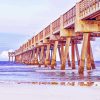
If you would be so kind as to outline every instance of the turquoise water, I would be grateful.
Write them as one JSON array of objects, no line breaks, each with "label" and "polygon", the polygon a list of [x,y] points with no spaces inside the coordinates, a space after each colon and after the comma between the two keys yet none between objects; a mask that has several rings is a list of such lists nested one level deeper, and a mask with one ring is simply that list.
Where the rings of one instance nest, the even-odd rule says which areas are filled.
[{"label": "turquoise water", "polygon": [[59,70],[60,64],[59,66],[59,62],[56,69],[57,70],[50,70],[50,68],[46,68],[43,66],[40,68],[37,66],[24,65],[11,62],[0,62],[0,83],[7,83],[11,82],[18,83],[24,83],[39,82],[69,82],[67,81],[73,82],[77,81],[79,82],[84,81],[99,82],[100,80],[100,62],[95,62],[96,64],[96,69],[91,71],[88,71],[87,73],[86,69],[84,75],[79,75],[78,73],[78,69],[77,71],[78,67],[76,70],[72,70],[67,66],[66,65],[66,70],[64,71]]}]

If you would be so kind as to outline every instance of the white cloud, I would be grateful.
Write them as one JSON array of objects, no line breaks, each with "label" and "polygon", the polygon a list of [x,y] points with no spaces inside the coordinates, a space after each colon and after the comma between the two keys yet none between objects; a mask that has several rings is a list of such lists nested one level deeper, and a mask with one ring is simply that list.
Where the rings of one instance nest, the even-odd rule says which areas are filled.
[{"label": "white cloud", "polygon": [[8,52],[12,52],[14,50],[11,49],[7,51],[4,51],[0,52],[0,61],[7,61],[8,59]]}]

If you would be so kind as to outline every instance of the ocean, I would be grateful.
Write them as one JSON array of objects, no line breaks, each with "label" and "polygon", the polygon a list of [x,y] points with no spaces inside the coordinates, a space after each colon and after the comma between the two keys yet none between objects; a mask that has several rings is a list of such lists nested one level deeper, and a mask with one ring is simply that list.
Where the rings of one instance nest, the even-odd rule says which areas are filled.
[{"label": "ocean", "polygon": [[46,68],[43,66],[42,66],[39,68],[38,66],[28,65],[20,64],[13,62],[4,61],[0,61],[0,82],[1,84],[8,83],[6,84],[11,83],[18,83],[16,84],[27,83],[25,84],[30,83],[34,84],[37,83],[43,83],[44,81],[44,84],[49,83],[51,82],[55,84],[60,82],[83,82],[87,81],[92,82],[100,82],[100,61],[95,62],[96,66],[96,69],[89,71],[88,71],[85,69],[84,75],[79,75],[78,72],[78,67],[74,70],[73,70],[67,66],[66,65],[66,70],[64,71],[62,71],[59,69],[60,67],[59,61],[56,68],[56,70],[50,70],[50,68]]}]

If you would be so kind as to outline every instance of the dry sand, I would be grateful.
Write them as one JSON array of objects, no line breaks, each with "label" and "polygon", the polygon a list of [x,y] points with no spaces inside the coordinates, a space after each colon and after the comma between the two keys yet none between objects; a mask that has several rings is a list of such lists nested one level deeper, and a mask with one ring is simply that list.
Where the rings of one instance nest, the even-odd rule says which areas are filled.
[{"label": "dry sand", "polygon": [[100,100],[100,86],[85,87],[75,86],[68,86],[52,85],[54,86],[50,85],[38,85],[22,84],[17,85],[13,84],[9,85],[3,84],[5,85],[0,85],[0,100]]}]

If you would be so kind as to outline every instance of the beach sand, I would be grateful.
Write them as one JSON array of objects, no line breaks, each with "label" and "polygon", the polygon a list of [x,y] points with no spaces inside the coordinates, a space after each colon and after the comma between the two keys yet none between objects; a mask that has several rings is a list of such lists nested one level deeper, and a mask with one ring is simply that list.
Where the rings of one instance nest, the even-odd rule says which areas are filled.
[{"label": "beach sand", "polygon": [[52,85],[40,85],[24,84],[13,84],[7,85],[9,84],[2,84],[4,85],[0,85],[0,100],[100,100],[100,86],[94,86],[90,87],[82,86],[68,86]]}]

